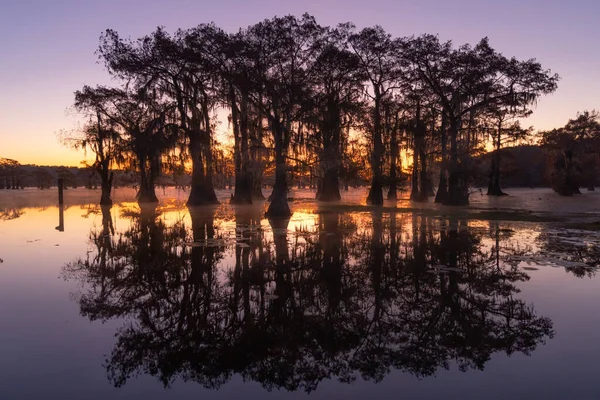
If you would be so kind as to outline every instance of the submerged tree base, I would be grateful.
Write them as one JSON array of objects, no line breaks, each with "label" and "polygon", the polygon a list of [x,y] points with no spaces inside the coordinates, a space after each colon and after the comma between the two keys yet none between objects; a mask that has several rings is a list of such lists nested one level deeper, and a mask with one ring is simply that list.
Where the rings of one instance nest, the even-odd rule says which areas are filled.
[{"label": "submerged tree base", "polygon": [[382,185],[374,181],[372,184],[367,197],[367,203],[373,205],[383,205],[383,190]]},{"label": "submerged tree base", "polygon": [[456,194],[448,193],[445,200],[441,203],[444,205],[453,206],[465,206],[469,205],[469,195],[467,194]]},{"label": "submerged tree base", "polygon": [[246,205],[253,204],[253,201],[251,197],[245,196],[236,196],[232,194],[230,200],[230,204],[239,205]]},{"label": "submerged tree base", "polygon": [[265,212],[265,217],[269,218],[269,219],[273,218],[275,219],[288,218],[292,216],[292,213],[288,204],[287,199],[281,200],[272,199],[272,200],[266,213]]},{"label": "submerged tree base", "polygon": [[497,196],[499,197],[504,196],[508,196],[508,194],[504,192],[500,189],[496,189],[492,190],[488,190],[486,194],[486,195],[491,196]]},{"label": "submerged tree base", "polygon": [[486,195],[491,196],[508,196],[508,194],[502,191],[502,190],[499,183],[499,179],[493,179],[493,177],[492,177],[489,182],[488,189]]},{"label": "submerged tree base", "polygon": [[428,202],[429,198],[428,194],[426,193],[422,193],[418,192],[416,193],[412,193],[411,196],[410,200],[415,202],[424,203]]},{"label": "submerged tree base", "polygon": [[574,195],[581,194],[581,193],[580,189],[576,186],[567,182],[560,184],[556,184],[553,186],[553,190],[561,196],[564,196],[569,197]]},{"label": "submerged tree base", "polygon": [[158,203],[159,201],[154,190],[155,189],[142,188],[138,193],[136,196],[137,202],[141,204],[145,204]]},{"label": "submerged tree base", "polygon": [[252,183],[250,178],[246,174],[246,177],[236,177],[235,187],[234,192],[231,196],[230,203],[240,205],[249,204],[253,204],[252,187]]},{"label": "submerged tree base", "polygon": [[102,194],[99,205],[100,204],[102,206],[112,206],[113,204],[112,200],[109,195]]},{"label": "submerged tree base", "polygon": [[230,200],[230,204],[245,205],[251,204],[253,203],[252,194],[250,190],[239,188],[241,189],[236,189],[234,193],[231,196]]},{"label": "submerged tree base", "polygon": [[316,195],[316,200],[326,202],[333,202],[341,200],[341,194],[339,190],[339,185],[324,185],[319,190]]},{"label": "submerged tree base", "polygon": [[204,186],[197,186],[192,188],[190,195],[186,204],[189,206],[214,205],[220,204],[215,194],[214,190],[204,188]]},{"label": "submerged tree base", "polygon": [[332,168],[326,170],[324,174],[323,180],[319,183],[317,192],[316,196],[316,200],[326,202],[332,202],[341,200],[341,195],[339,187],[340,187],[338,173],[337,169]]},{"label": "submerged tree base", "polygon": [[265,197],[262,191],[262,185],[258,179],[254,178],[253,180],[252,189],[252,200],[256,200],[260,201],[265,200]]}]

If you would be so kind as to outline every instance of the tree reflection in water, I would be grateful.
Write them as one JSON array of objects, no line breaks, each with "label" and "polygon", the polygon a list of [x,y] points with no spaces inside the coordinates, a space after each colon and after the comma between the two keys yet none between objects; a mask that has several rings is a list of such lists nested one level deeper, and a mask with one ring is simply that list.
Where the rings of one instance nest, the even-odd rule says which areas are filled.
[{"label": "tree reflection in water", "polygon": [[315,228],[289,229],[288,220],[261,221],[261,210],[248,205],[234,208],[235,228],[228,237],[215,229],[214,209],[190,210],[191,228],[183,219],[169,224],[152,208],[130,213],[131,223],[124,232],[113,232],[109,209],[103,209],[103,226],[90,232],[91,251],[86,257],[64,267],[64,275],[84,282],[84,290],[78,297],[82,314],[93,320],[124,319],[124,324],[106,364],[109,379],[118,387],[137,374],[152,374],[168,386],[176,380],[195,381],[208,388],[220,388],[235,374],[262,384],[267,389],[314,390],[325,377],[348,383],[358,377],[379,382],[393,369],[423,377],[456,363],[461,370],[482,369],[494,352],[529,354],[554,333],[550,319],[536,315],[534,308],[516,297],[517,283],[530,279],[522,270],[501,260],[507,252],[499,253],[499,240],[489,249],[482,245],[482,234],[470,229],[464,220],[436,220],[424,216],[389,213],[354,214],[320,213]]},{"label": "tree reflection in water", "polygon": [[595,276],[597,271],[600,266],[600,232],[574,229],[544,229],[538,239],[541,248],[540,255],[541,258],[550,262],[557,266],[564,267],[566,271],[580,278]]}]

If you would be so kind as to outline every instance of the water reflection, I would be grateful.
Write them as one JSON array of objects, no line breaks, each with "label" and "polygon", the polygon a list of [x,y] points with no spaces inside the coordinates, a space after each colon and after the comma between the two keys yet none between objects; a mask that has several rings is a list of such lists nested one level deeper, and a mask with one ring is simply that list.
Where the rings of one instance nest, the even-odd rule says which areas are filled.
[{"label": "water reflection", "polygon": [[64,205],[60,204],[58,207],[59,211],[59,223],[57,227],[55,229],[59,231],[60,232],[64,232],[65,229],[64,224]]},{"label": "water reflection", "polygon": [[555,265],[555,266],[564,267],[566,271],[580,278],[596,276],[595,275],[600,265],[600,232],[596,231],[588,231],[573,229],[544,229],[541,234],[539,240],[541,244],[541,249],[538,255],[538,259]]},{"label": "water reflection", "polygon": [[20,217],[24,214],[23,210],[19,208],[2,208],[4,209],[0,209],[0,221],[7,221],[19,218]]},{"label": "water reflection", "polygon": [[506,260],[520,250],[503,244],[511,233],[492,226],[486,236],[495,238],[491,246],[483,244],[486,233],[468,226],[466,221],[377,211],[361,214],[319,213],[314,225],[291,225],[285,220],[264,221],[258,208],[241,206],[234,209],[231,218],[221,216],[219,209],[190,210],[189,216],[168,220],[154,208],[124,211],[123,216],[131,221],[122,231],[114,230],[110,209],[102,208],[102,225],[90,231],[90,250],[86,256],[63,267],[64,276],[81,281],[84,289],[77,297],[82,314],[92,320],[123,319],[116,343],[105,364],[110,382],[119,387],[138,374],[151,374],[168,386],[176,380],[194,381],[208,388],[220,388],[236,373],[269,389],[314,391],[323,379],[333,378],[348,383],[358,378],[380,382],[391,370],[401,370],[422,378],[455,365],[461,370],[482,369],[494,353],[530,353],[554,333],[551,319],[536,314],[534,307],[517,298],[518,283],[530,279],[524,271]]}]

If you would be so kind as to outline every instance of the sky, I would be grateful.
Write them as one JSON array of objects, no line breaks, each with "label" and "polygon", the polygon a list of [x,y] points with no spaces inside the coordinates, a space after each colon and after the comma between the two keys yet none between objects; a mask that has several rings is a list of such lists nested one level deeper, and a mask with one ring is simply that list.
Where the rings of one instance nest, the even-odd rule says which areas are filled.
[{"label": "sky", "polygon": [[597,25],[600,14],[600,0],[451,0],[372,0],[366,1],[342,0],[113,0],[0,0],[0,157],[16,159],[24,164],[57,165],[76,165],[84,158],[83,154],[64,147],[58,140],[58,132],[75,129],[78,119],[72,110],[73,93],[84,85],[110,84],[112,80],[94,55],[100,34],[107,28],[115,29],[124,37],[137,38],[151,32],[159,25],[170,31],[212,21],[230,33],[276,15],[311,13],[324,26],[350,21],[358,27],[380,25],[394,36],[418,35],[424,33],[438,34],[442,40],[453,40],[454,44],[475,43],[487,35],[492,46],[505,55],[525,59],[535,58],[545,67],[562,76],[557,91],[541,99],[526,124],[541,130],[562,126],[579,111],[600,108],[600,29]]}]

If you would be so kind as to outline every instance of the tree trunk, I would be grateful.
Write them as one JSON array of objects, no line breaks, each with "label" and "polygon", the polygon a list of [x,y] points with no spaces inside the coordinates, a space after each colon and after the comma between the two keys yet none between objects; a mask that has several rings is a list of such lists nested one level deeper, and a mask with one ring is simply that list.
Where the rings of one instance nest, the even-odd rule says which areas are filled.
[{"label": "tree trunk", "polygon": [[497,135],[494,141],[495,145],[495,150],[492,155],[492,159],[489,179],[490,178],[487,195],[498,196],[505,196],[506,194],[501,190],[500,183],[500,161],[501,157],[500,153],[501,145],[501,123],[499,123]]},{"label": "tree trunk", "polygon": [[[420,104],[417,104],[414,130],[413,163],[413,180],[412,185],[411,200],[416,201],[427,201],[428,196],[427,185],[426,156],[425,158],[425,127],[421,120],[421,111]],[[419,160],[421,168],[419,177]]]},{"label": "tree trunk", "polygon": [[234,139],[235,177],[235,189],[230,202],[233,204],[252,204],[252,187],[250,177],[248,173],[248,142],[247,123],[244,122],[247,117],[243,115],[246,111],[244,106],[242,106],[242,112],[238,113],[236,97],[234,88],[230,85],[230,101],[232,116]]},{"label": "tree trunk", "polygon": [[391,133],[390,148],[390,175],[389,190],[387,196],[388,200],[397,200],[397,162],[398,152],[397,133],[397,129],[393,128]]},{"label": "tree trunk", "polygon": [[[195,206],[211,204],[219,204],[214,189],[212,181],[212,153],[210,147],[210,137],[202,143],[199,134],[193,134],[189,136],[189,149],[192,161],[192,170],[191,189],[187,204],[189,206]],[[204,134],[207,135],[206,131]]]},{"label": "tree trunk", "polygon": [[[425,125],[421,122],[420,137],[419,156],[421,168],[420,173],[420,185],[419,196],[418,200],[421,202],[427,202],[428,200],[430,188],[427,170],[426,139],[426,134]],[[432,118],[433,122],[436,118]]]},{"label": "tree trunk", "polygon": [[564,174],[564,179],[555,190],[562,196],[572,196],[575,194],[580,194],[579,188],[573,177],[573,165],[573,152],[571,149],[563,150]]},{"label": "tree trunk", "polygon": [[[262,180],[263,138],[263,118],[261,110],[259,106],[256,110],[257,114],[256,118],[256,122],[253,126],[252,148],[250,168],[250,172],[252,176],[252,196],[253,200],[264,200],[265,198],[262,192]],[[259,94],[259,104],[262,104],[262,95]]]},{"label": "tree trunk", "polygon": [[567,172],[568,170],[567,179],[567,184],[571,189],[572,194],[581,194],[579,187],[579,183],[577,182],[576,178],[573,177],[573,163],[574,153],[571,149],[567,153]]},{"label": "tree trunk", "polygon": [[271,200],[267,211],[266,216],[270,218],[289,218],[292,214],[287,201],[287,194],[288,190],[287,179],[287,173],[284,144],[284,134],[280,126],[274,126],[273,131],[275,138],[276,163],[275,182],[271,195]]},{"label": "tree trunk", "polygon": [[447,181],[446,177],[447,161],[447,134],[446,130],[447,124],[447,119],[445,114],[442,114],[441,135],[441,158],[440,175],[438,189],[435,199],[435,203],[442,203],[446,202],[448,196]]},{"label": "tree trunk", "polygon": [[393,126],[390,131],[390,178],[388,195],[387,196],[388,200],[397,200],[397,171],[398,147],[397,131],[398,129],[398,117],[396,116],[395,122]]},{"label": "tree trunk", "polygon": [[316,199],[320,201],[337,201],[341,200],[341,196],[339,188],[339,173],[341,165],[340,138],[341,121],[340,120],[339,110],[334,99],[330,99],[328,103],[326,118],[322,128],[323,136],[323,154],[320,161],[321,169],[323,176],[318,188]]},{"label": "tree trunk", "polygon": [[112,205],[111,192],[112,190],[113,174],[112,172],[104,171],[102,175],[101,190],[101,194],[100,205],[108,206]]},{"label": "tree trunk", "polygon": [[453,119],[450,123],[450,142],[451,146],[450,153],[450,163],[448,185],[448,195],[446,200],[443,204],[447,205],[458,206],[469,205],[468,194],[468,188],[465,181],[464,176],[463,166],[460,165],[458,159],[458,145],[457,140],[459,125],[459,120]]},{"label": "tree trunk", "polygon": [[416,136],[413,137],[413,164],[411,180],[411,191],[410,200],[418,200],[419,196],[418,173],[418,157],[419,153],[418,148],[418,140]]},{"label": "tree trunk", "polygon": [[420,157],[419,155],[421,165],[420,178],[420,187],[418,200],[421,202],[427,202],[428,200],[429,192],[430,188],[428,186],[429,182],[427,174],[427,158],[425,152],[424,140],[423,139],[420,148]]},{"label": "tree trunk", "polygon": [[156,195],[155,190],[154,177],[152,173],[152,167],[149,172],[147,164],[153,162],[148,160],[146,154],[138,154],[140,170],[140,188],[137,195],[137,199],[138,203],[158,203],[158,199]]},{"label": "tree trunk", "polygon": [[[423,182],[421,186],[422,196],[422,201],[428,201],[429,196],[435,196],[435,195],[431,173],[432,172],[427,169],[427,165],[429,162],[433,163],[433,157],[426,154],[428,150],[426,138],[424,135],[423,139],[423,143],[421,155],[423,158],[422,164],[423,176],[422,175]],[[436,110],[432,108],[432,112],[431,125],[430,130],[432,137],[435,136],[436,131],[437,115]]]},{"label": "tree trunk", "polygon": [[383,189],[382,180],[381,161],[383,154],[383,147],[381,129],[380,100],[381,101],[377,88],[376,89],[376,95],[374,111],[374,115],[373,150],[371,156],[372,180],[371,186],[367,198],[367,202],[373,205],[383,205]]},{"label": "tree trunk", "polygon": [[330,201],[337,201],[341,200],[341,196],[339,188],[339,181],[338,172],[336,168],[328,168],[325,172],[319,194],[317,200],[329,202]]}]

